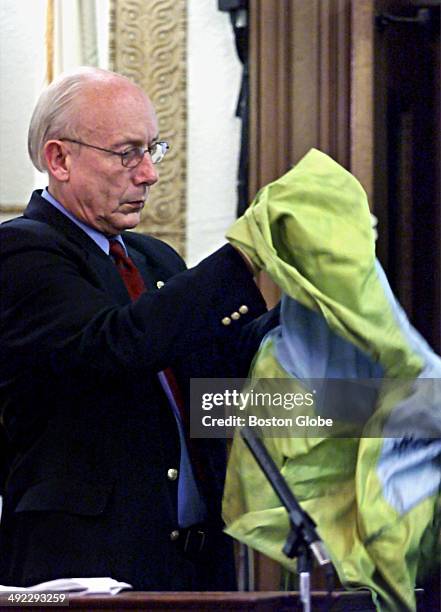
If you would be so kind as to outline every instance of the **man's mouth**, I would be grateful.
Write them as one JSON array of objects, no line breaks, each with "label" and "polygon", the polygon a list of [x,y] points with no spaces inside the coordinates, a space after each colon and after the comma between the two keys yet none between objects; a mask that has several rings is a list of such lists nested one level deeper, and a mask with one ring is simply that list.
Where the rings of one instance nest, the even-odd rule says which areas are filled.
[{"label": "man's mouth", "polygon": [[141,200],[137,200],[127,201],[123,203],[123,207],[124,206],[130,207],[133,210],[142,210],[145,204],[145,200],[143,199]]}]

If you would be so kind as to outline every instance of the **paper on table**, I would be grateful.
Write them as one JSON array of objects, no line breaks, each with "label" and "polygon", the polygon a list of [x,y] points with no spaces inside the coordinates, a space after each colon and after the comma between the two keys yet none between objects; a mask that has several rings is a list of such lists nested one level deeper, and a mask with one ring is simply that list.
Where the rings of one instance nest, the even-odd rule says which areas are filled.
[{"label": "paper on table", "polygon": [[27,588],[19,587],[13,587],[0,585],[0,592],[65,592],[74,593],[78,595],[114,595],[125,589],[132,589],[133,587],[129,584],[124,582],[120,582],[108,577],[91,577],[87,578],[70,578],[53,580],[35,585]]}]

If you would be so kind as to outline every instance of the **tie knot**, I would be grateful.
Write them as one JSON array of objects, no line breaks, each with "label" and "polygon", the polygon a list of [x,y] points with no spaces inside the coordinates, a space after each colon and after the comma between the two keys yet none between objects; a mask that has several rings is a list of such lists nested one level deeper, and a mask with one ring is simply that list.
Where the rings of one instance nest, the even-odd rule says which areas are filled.
[{"label": "tie knot", "polygon": [[120,242],[114,239],[113,240],[109,240],[109,251],[110,255],[115,259],[113,260],[119,260],[123,259],[127,257],[123,247]]}]

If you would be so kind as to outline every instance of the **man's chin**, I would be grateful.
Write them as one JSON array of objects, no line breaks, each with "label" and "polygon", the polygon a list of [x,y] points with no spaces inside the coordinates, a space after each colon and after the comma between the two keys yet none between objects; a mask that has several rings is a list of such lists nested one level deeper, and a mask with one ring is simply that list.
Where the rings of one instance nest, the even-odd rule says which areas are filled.
[{"label": "man's chin", "polygon": [[114,228],[120,232],[126,230],[134,229],[140,223],[141,219],[141,211],[135,211],[125,214],[118,214],[117,218],[114,219]]}]

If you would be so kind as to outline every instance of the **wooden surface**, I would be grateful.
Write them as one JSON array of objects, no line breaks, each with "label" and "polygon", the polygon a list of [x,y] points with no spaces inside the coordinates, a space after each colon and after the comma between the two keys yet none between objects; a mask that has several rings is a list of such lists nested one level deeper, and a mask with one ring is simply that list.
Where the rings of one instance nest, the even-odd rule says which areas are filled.
[{"label": "wooden surface", "polygon": [[[160,610],[178,612],[182,611],[227,610],[231,612],[243,610],[251,610],[257,612],[290,612],[302,610],[299,594],[295,592],[284,593],[280,592],[187,592],[130,592],[126,591],[114,596],[90,596],[86,597],[70,596],[69,606],[29,607],[35,612],[52,610],[67,611],[72,608],[76,610]],[[368,611],[375,610],[372,604],[370,595],[368,591],[355,593],[343,592],[333,593],[331,605],[328,609],[334,611]],[[327,596],[324,592],[313,592],[312,597],[312,610],[324,609],[323,605]],[[10,610],[14,608],[0,606],[0,610]]]},{"label": "wooden surface", "polygon": [[[231,612],[246,610],[258,612],[298,612],[303,609],[298,592],[282,592],[278,591],[264,592],[139,592],[125,591],[113,596],[92,596],[82,597],[70,595],[69,605],[59,606],[20,606],[16,607],[0,605],[2,611],[17,609],[23,610],[29,608],[34,612],[47,612],[53,610],[68,612],[69,609],[82,610],[147,610],[180,612],[189,611],[214,611],[221,610]],[[372,602],[370,592],[366,590],[353,592],[335,590],[330,599],[324,591],[313,591],[311,598],[311,611],[326,610],[334,612],[376,612]],[[417,589],[416,594],[418,612],[439,612],[438,600],[432,603],[430,596],[425,601],[423,590]]]}]

